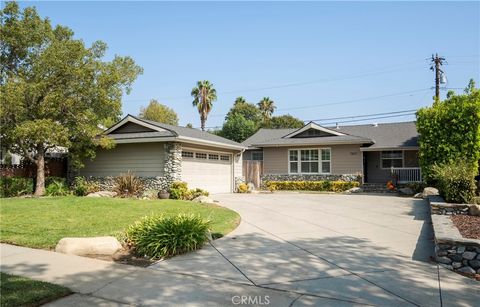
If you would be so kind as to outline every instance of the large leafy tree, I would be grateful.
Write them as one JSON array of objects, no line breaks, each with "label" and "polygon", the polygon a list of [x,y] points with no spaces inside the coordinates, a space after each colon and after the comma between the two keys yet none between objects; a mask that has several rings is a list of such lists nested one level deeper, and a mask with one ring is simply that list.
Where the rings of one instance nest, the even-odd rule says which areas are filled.
[{"label": "large leafy tree", "polygon": [[464,94],[458,95],[451,93],[447,99],[443,101],[437,101],[430,107],[420,109],[417,113],[417,128],[420,135],[420,152],[419,159],[423,177],[428,181],[433,181],[433,169],[435,165],[454,163],[461,160],[470,164],[474,170],[477,168],[480,157],[480,90],[476,89],[472,79]]},{"label": "large leafy tree", "polygon": [[178,125],[178,116],[176,112],[171,108],[158,102],[156,99],[152,99],[147,107],[141,107],[140,110],[139,117],[149,120],[172,125]]},{"label": "large leafy tree", "polygon": [[234,106],[240,104],[242,104],[247,103],[246,99],[244,97],[240,96],[241,97],[238,97],[235,99]]},{"label": "large leafy tree", "polygon": [[142,71],[131,58],[115,56],[111,61],[102,61],[107,47],[103,42],[96,41],[91,47],[86,47],[82,40],[74,39],[72,30],[62,26],[52,27],[48,19],[42,19],[33,8],[29,7],[22,11],[15,2],[8,2],[0,13],[0,38],[2,42],[0,50],[1,75],[0,80],[0,93],[2,100],[0,111],[2,146],[15,153],[20,154],[37,165],[35,195],[43,195],[45,191],[45,156],[48,151],[58,147],[67,147],[73,166],[79,167],[83,158],[95,156],[95,145],[108,146],[112,143],[103,139],[94,139],[100,130],[98,127],[119,118],[121,114],[121,99],[124,92],[128,93],[133,82]]},{"label": "large leafy tree", "polygon": [[268,97],[263,97],[257,105],[263,117],[263,121],[266,122],[270,119],[272,115],[276,108],[275,104],[274,106],[274,101],[272,100]]},{"label": "large leafy tree", "polygon": [[197,108],[200,115],[201,127],[202,131],[205,131],[205,124],[208,116],[213,106],[213,102],[217,100],[216,90],[211,82],[207,80],[197,81],[197,86],[192,89],[191,95],[194,99],[192,103]]},{"label": "large leafy tree", "polygon": [[301,120],[288,114],[284,115],[278,116],[273,117],[262,125],[263,128],[279,129],[284,128],[300,128],[304,126],[304,122]]},{"label": "large leafy tree", "polygon": [[245,119],[250,120],[254,122],[258,125],[261,123],[262,119],[262,115],[259,109],[253,104],[245,102],[241,103],[234,103],[234,104],[227,114],[225,118],[227,122],[232,116],[236,115],[240,115],[244,117]]},{"label": "large leafy tree", "polygon": [[238,142],[242,142],[255,133],[258,129],[258,124],[253,121],[246,118],[240,114],[235,114],[231,116],[226,120],[221,129],[217,134],[228,139]]}]

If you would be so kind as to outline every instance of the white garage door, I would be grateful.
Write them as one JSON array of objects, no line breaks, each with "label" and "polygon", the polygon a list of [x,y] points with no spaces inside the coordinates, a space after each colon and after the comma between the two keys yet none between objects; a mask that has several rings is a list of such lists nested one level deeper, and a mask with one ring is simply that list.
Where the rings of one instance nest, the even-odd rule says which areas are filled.
[{"label": "white garage door", "polygon": [[189,188],[199,188],[204,189],[211,193],[228,193],[232,191],[232,158],[231,154],[220,153],[216,152],[203,152],[185,149],[182,152],[182,164],[181,179],[188,183]]}]

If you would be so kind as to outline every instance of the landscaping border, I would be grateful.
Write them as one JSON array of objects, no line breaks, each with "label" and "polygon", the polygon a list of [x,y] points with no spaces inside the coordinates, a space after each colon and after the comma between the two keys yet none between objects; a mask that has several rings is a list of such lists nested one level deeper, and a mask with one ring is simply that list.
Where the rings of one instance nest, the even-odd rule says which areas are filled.
[{"label": "landscaping border", "polygon": [[431,211],[431,216],[435,239],[435,260],[448,269],[469,275],[480,274],[480,240],[474,239],[463,238],[459,231],[452,222],[451,215],[467,215],[469,206],[465,204],[450,204],[445,202],[441,196],[429,196],[428,199]]}]

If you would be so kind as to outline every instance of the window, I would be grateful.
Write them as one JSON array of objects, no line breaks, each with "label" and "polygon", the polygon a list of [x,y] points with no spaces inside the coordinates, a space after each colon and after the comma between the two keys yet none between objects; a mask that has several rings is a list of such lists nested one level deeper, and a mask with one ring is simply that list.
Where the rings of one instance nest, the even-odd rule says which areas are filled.
[{"label": "window", "polygon": [[182,151],[182,157],[185,158],[193,158],[194,154],[192,153],[194,152]]},{"label": "window", "polygon": [[403,152],[401,151],[382,151],[381,154],[381,168],[402,167],[403,167]]},{"label": "window", "polygon": [[209,154],[208,157],[209,160],[219,160],[219,155],[217,154]]},{"label": "window", "polygon": [[330,173],[331,171],[331,152],[329,148],[324,149],[314,149],[292,150],[289,151],[289,173],[303,173],[307,174]]},{"label": "window", "polygon": [[200,159],[207,159],[207,154],[205,153],[197,153],[199,152],[195,153],[195,158]]},{"label": "window", "polygon": [[263,152],[261,151],[256,151],[252,152],[251,156],[251,160],[262,161],[263,161]]},{"label": "window", "polygon": [[230,156],[228,155],[221,155],[220,158],[220,160],[225,161],[230,161]]}]

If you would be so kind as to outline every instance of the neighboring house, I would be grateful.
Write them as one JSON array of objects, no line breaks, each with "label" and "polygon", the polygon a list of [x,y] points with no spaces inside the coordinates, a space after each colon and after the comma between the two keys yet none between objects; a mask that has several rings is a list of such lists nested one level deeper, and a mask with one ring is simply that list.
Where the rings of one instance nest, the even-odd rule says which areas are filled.
[{"label": "neighboring house", "polygon": [[190,188],[201,188],[213,193],[233,192],[236,178],[242,177],[242,152],[246,149],[243,145],[212,134],[195,129],[170,125],[142,119],[129,115],[103,133],[115,141],[116,147],[110,150],[102,149],[98,150],[95,158],[91,161],[84,161],[85,167],[81,169],[79,175],[107,180],[126,172],[131,171],[143,179],[148,188],[165,189],[174,181],[186,181]]},{"label": "neighboring house", "polygon": [[300,180],[343,179],[350,178],[361,173],[364,183],[385,183],[392,178],[392,172],[396,175],[400,183],[421,181],[421,174],[418,161],[418,134],[414,122],[361,125],[327,128],[311,122],[300,129],[262,129],[242,143],[249,148],[243,155],[245,161],[254,160],[263,161],[263,169],[262,180]]}]

